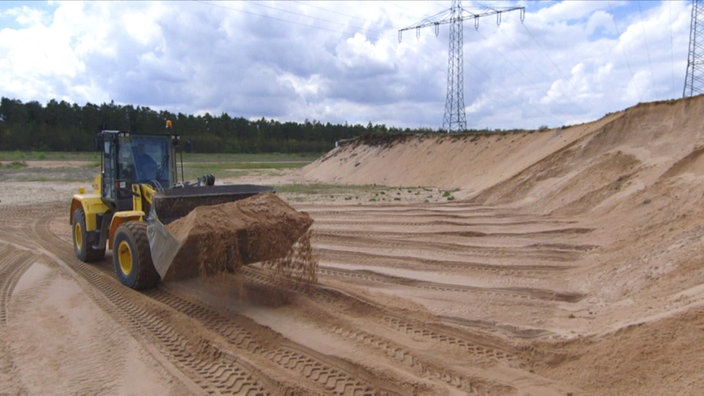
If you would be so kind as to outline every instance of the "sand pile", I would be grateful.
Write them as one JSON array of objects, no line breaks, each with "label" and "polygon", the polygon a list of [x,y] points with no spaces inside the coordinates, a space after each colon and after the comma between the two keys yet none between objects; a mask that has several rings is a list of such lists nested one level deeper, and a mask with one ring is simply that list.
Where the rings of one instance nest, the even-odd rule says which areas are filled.
[{"label": "sand pile", "polygon": [[[284,258],[292,255],[291,250],[293,245],[305,236],[313,221],[307,213],[297,211],[272,193],[262,193],[246,199],[218,205],[197,207],[186,216],[166,225],[167,229],[179,243],[180,247],[173,261],[165,279],[178,279],[196,276],[207,276],[225,272],[233,272],[240,266],[257,262]],[[305,258],[308,262],[299,265],[315,266],[311,257]],[[288,262],[281,261],[282,266]]]},{"label": "sand pile", "polygon": [[704,147],[704,131],[701,127],[701,116],[704,112],[704,94],[697,97],[678,100],[640,104],[631,108],[607,115],[597,121],[541,131],[523,131],[482,134],[444,134],[384,136],[376,140],[362,139],[341,145],[303,169],[307,179],[321,182],[366,185],[371,183],[394,186],[431,186],[443,189],[460,189],[452,195],[459,199],[470,199],[474,202],[487,205],[510,205],[544,213],[571,215],[587,213],[593,210],[608,211],[634,194],[656,184],[670,167],[683,163],[667,175],[682,171],[685,166],[689,178],[701,176],[703,171],[696,164],[700,147]]}]

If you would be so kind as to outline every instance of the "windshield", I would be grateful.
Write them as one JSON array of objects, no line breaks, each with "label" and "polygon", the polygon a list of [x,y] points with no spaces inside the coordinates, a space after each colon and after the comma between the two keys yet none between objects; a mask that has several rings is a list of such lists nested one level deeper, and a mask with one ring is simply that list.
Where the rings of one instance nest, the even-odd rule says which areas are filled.
[{"label": "windshield", "polygon": [[171,182],[170,178],[171,174],[169,155],[171,151],[169,136],[147,136],[131,135],[120,139],[119,161],[120,167],[120,178],[130,180],[134,183],[150,183],[158,187],[168,188]]}]

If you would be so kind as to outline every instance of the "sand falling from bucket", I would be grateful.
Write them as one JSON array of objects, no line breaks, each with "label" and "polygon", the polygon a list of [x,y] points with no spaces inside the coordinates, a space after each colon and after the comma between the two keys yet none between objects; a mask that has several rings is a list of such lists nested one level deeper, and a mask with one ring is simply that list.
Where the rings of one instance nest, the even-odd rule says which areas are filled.
[{"label": "sand falling from bucket", "polygon": [[283,257],[277,258],[263,262],[263,267],[271,269],[271,279],[275,284],[288,287],[301,288],[305,288],[317,282],[318,261],[313,254],[311,243],[312,231],[308,230],[291,248],[289,252]]},{"label": "sand falling from bucket", "polygon": [[273,268],[280,268],[274,271],[281,275],[291,275],[297,280],[314,281],[316,265],[312,255],[310,244],[310,227],[313,221],[307,213],[297,211],[275,195],[266,193],[230,203],[197,208],[183,218],[166,226],[179,243],[179,250],[168,271],[182,273],[188,277],[196,275],[205,277],[224,272],[236,272],[239,267],[258,262],[272,262],[266,266]]}]

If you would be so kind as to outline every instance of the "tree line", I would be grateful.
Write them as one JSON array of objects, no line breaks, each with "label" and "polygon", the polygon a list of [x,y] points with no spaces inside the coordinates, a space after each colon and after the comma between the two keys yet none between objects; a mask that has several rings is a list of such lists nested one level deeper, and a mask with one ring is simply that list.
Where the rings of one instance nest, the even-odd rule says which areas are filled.
[{"label": "tree line", "polygon": [[36,101],[23,102],[3,97],[0,104],[0,151],[24,150],[43,151],[94,151],[94,136],[102,129],[122,130],[140,132],[157,132],[164,131],[166,120],[171,120],[175,132],[190,141],[194,151],[205,153],[235,152],[240,153],[283,153],[324,152],[332,148],[337,141],[367,135],[430,132],[429,130],[416,130],[393,128],[370,123],[366,125],[333,124],[307,120],[301,123],[262,119],[250,120],[240,117],[231,117],[226,113],[216,116],[207,113],[199,116],[153,110],[148,107],[116,104],[112,102],[99,105],[87,103],[83,106],[52,99],[45,106]]}]

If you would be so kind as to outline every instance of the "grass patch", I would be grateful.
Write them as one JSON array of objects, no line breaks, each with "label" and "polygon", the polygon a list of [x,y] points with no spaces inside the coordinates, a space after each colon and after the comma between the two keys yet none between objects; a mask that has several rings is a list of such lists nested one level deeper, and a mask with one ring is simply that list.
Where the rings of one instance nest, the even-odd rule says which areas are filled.
[{"label": "grass patch", "polygon": [[[225,164],[213,163],[209,164],[203,163],[188,163],[184,165],[184,172],[186,180],[190,180],[208,174],[213,174],[217,179],[228,178],[233,178],[256,175],[265,176],[277,176],[281,175],[283,170],[293,168],[281,167],[248,167],[246,166],[238,168],[232,166],[232,164]],[[181,172],[180,164],[177,170],[180,178]]]},{"label": "grass patch", "polygon": [[[306,164],[316,160],[322,153],[293,153],[289,154],[283,153],[266,153],[258,154],[236,153],[216,153],[212,154],[194,153],[183,153],[184,162],[200,162],[204,163],[208,162],[239,163],[277,163],[281,162],[298,163],[302,163]],[[180,159],[181,154],[177,155]]]},{"label": "grass patch", "polygon": [[458,187],[457,189],[456,187],[455,189],[443,191],[442,196],[443,197],[447,199],[449,201],[455,200],[455,198],[453,195],[453,193],[459,191]]},{"label": "grass patch", "polygon": [[41,160],[58,161],[62,160],[71,161],[90,161],[99,163],[100,159],[99,153],[95,152],[54,152],[32,151],[0,151],[0,161],[43,161]]},{"label": "grass patch", "polygon": [[[318,154],[314,153],[302,154],[203,154],[184,153],[183,158],[183,166],[186,180],[190,180],[206,174],[214,174],[216,178],[241,177],[264,172],[268,175],[275,176],[280,174],[282,170],[302,168],[318,158]],[[178,173],[181,174],[180,161],[181,155],[178,155]]]},{"label": "grass patch", "polygon": [[[242,167],[265,168],[269,167],[286,168],[302,167],[315,160],[322,154],[319,153],[294,153],[290,154],[278,153],[252,154],[236,153],[232,154],[224,153],[213,154],[193,153],[183,153],[183,162],[238,164]],[[34,161],[49,160],[56,161],[60,160],[100,162],[100,152],[78,152],[22,151],[16,150],[14,151],[0,151],[0,161]],[[177,152],[177,161],[181,159],[181,154]]]},{"label": "grass patch", "polygon": [[27,167],[27,166],[26,162],[22,161],[13,161],[9,163],[0,163],[0,169],[21,169]]},{"label": "grass patch", "polygon": [[[423,198],[420,197],[420,191],[424,191],[424,188],[382,186],[374,184],[368,185],[348,185],[317,183],[293,183],[273,186],[278,193],[287,194],[291,197],[295,196],[314,195],[324,197],[328,197],[333,201],[337,199],[346,201],[383,202],[396,202],[409,200],[418,202],[422,202]],[[441,192],[437,191],[435,194],[427,195],[426,202],[437,201],[441,196]],[[443,198],[450,201],[456,198],[447,196]],[[407,192],[405,197],[398,191]]]},{"label": "grass patch", "polygon": [[351,194],[355,192],[372,192],[379,189],[378,187],[371,185],[341,185],[335,184],[313,183],[309,184],[305,183],[295,183],[291,184],[286,184],[275,186],[276,192],[296,194]]},{"label": "grass patch", "polygon": [[207,173],[211,173],[219,171],[240,170],[271,169],[298,169],[303,167],[309,163],[306,162],[184,162],[184,168],[192,169],[198,171],[204,171]]}]

